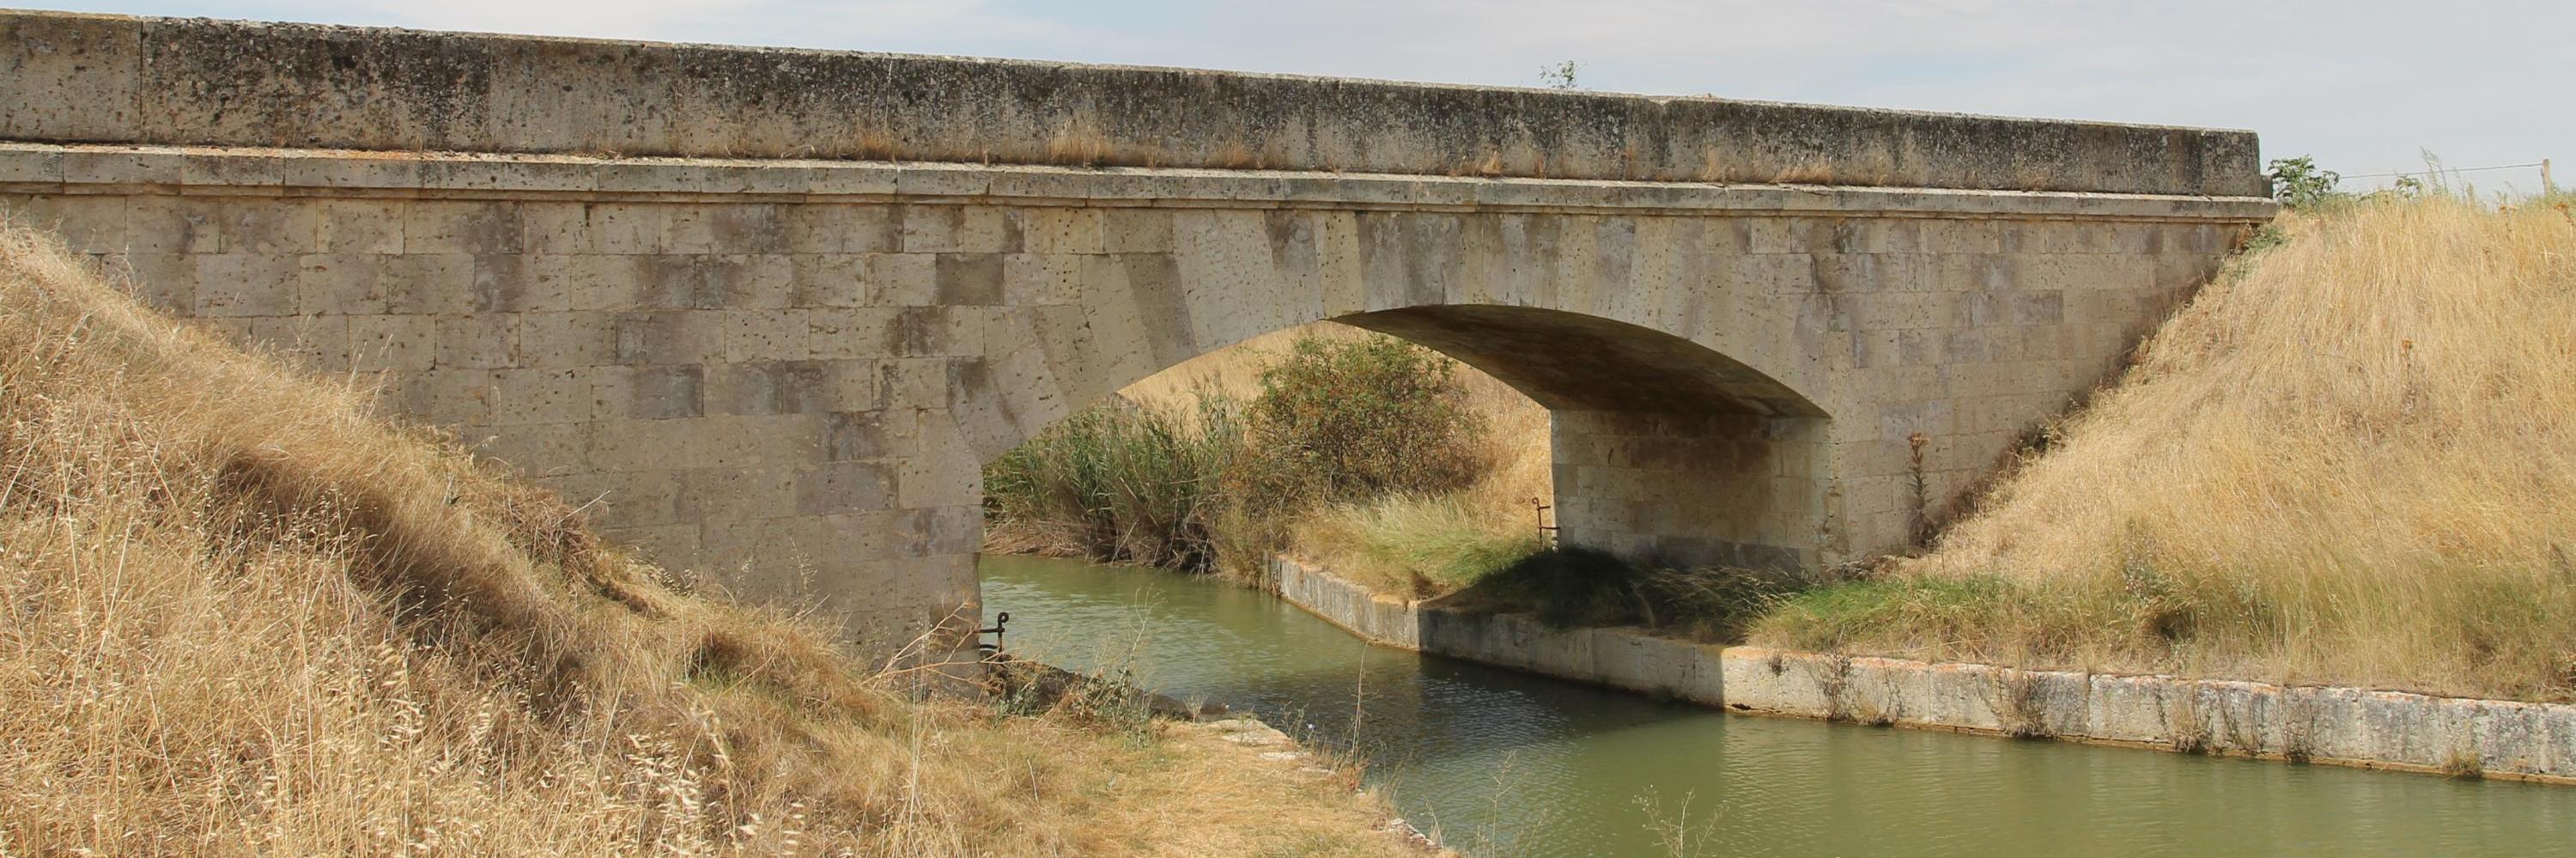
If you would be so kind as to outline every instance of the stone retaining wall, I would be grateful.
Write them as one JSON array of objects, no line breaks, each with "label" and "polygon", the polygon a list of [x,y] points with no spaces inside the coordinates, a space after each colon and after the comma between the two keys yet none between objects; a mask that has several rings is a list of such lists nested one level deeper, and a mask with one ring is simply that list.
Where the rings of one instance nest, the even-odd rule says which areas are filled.
[{"label": "stone retaining wall", "polygon": [[1527,614],[1482,614],[1378,595],[1356,584],[1282,558],[1273,563],[1274,580],[1285,600],[1374,643],[1689,701],[1730,711],[2344,765],[2576,784],[2576,705],[2469,699],[2339,687],[2284,686],[2244,681],[2050,671],[1722,646],[1654,636],[1636,628],[1551,629]]}]

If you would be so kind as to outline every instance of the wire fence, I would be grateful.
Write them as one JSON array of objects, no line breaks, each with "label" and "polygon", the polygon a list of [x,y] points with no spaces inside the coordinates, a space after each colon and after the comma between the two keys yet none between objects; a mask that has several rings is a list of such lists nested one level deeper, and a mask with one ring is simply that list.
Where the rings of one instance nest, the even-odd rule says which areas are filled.
[{"label": "wire fence", "polygon": [[2512,170],[2536,170],[2541,193],[2555,194],[2557,189],[2552,172],[2552,159],[2545,159],[2527,163],[2470,167],[2433,166],[2423,170],[2341,175],[2336,176],[2337,183],[2374,179],[2410,179],[2430,177],[2440,182],[2466,184],[2466,174],[2498,172]]}]

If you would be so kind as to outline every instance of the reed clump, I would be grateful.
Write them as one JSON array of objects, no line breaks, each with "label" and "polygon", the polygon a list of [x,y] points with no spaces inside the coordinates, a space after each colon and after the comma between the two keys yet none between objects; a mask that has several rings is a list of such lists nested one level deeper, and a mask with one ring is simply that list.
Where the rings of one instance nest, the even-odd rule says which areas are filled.
[{"label": "reed clump", "polygon": [[2576,699],[2576,504],[2576,338],[2576,219],[2554,201],[2497,207],[2446,194],[2368,199],[2282,216],[2269,247],[2247,255],[2143,345],[2135,368],[2068,421],[1926,556],[1893,562],[1877,580],[1822,590],[1772,613],[1757,631],[1763,643],[2029,665],[2186,673],[2549,700]]},{"label": "reed clump", "polygon": [[1057,717],[1004,717],[974,701],[915,699],[905,681],[844,657],[827,630],[790,615],[688,591],[670,575],[595,537],[580,510],[467,453],[451,439],[377,420],[364,390],[312,381],[149,312],[100,271],[33,231],[0,223],[0,738],[0,853],[36,855],[307,854],[614,855],[1252,854],[1320,842],[1350,854],[1401,854],[1345,778],[1247,763],[1244,751],[1181,731],[1105,731]]},{"label": "reed clump", "polygon": [[1181,404],[1119,400],[1074,415],[1010,451],[985,470],[986,499],[991,524],[988,546],[999,550],[1087,557],[1092,560],[1203,569],[1215,561],[1220,529],[1229,523],[1222,476],[1240,466],[1246,454],[1241,408],[1222,392],[1204,391]]}]

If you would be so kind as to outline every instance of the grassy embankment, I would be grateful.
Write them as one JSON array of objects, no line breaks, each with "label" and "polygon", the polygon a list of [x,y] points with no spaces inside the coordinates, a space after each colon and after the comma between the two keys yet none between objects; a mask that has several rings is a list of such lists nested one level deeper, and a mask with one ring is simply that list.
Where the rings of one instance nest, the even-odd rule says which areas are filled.
[{"label": "grassy embankment", "polygon": [[2048,442],[1924,555],[1895,562],[1875,580],[1817,590],[1777,606],[1754,630],[1755,641],[1785,646],[2017,664],[2319,682],[2530,699],[2576,699],[2576,495],[2576,218],[2553,200],[2498,210],[2445,195],[2422,199],[2353,202],[2281,218],[2273,246],[2252,251],[2144,344],[2135,367],[2082,412],[2049,429]]},{"label": "grassy embankment", "polygon": [[[2345,203],[2284,216],[2258,244],[2140,348],[2135,366],[2081,411],[2044,428],[2041,443],[1927,551],[1870,565],[1862,579],[1826,585],[1718,570],[1633,570],[1585,556],[1523,558],[1536,548],[1526,497],[1546,495],[1545,412],[1484,378],[1467,400],[1491,430],[1477,439],[1491,472],[1468,488],[1313,504],[1271,525],[1265,541],[1392,592],[1480,595],[1506,605],[1543,606],[1568,623],[1654,622],[1711,637],[1806,649],[2128,672],[2165,672],[2555,700],[2576,696],[2576,504],[2576,355],[2576,220],[2553,200],[2496,208],[2440,194]],[[1187,379],[1212,376],[1235,397],[1257,395],[1258,353],[1221,354],[1129,391],[1150,410],[1189,400]]]},{"label": "grassy embankment", "polygon": [[1383,810],[1352,795],[1349,772],[1300,771],[1193,728],[1075,710],[1012,718],[972,701],[914,699],[904,674],[880,674],[835,652],[825,631],[782,614],[688,592],[668,575],[593,537],[577,509],[469,456],[450,440],[376,421],[362,392],[304,379],[156,316],[39,235],[0,223],[0,758],[0,854],[909,855],[996,854],[1402,854],[1408,850],[1375,828]]}]

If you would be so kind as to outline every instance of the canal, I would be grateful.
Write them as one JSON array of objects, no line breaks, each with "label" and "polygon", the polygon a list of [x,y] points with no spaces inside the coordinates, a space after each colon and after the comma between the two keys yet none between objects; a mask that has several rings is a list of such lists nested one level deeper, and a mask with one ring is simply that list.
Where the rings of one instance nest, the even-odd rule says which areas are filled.
[{"label": "canal", "polygon": [[2576,855],[2576,789],[1741,716],[1366,644],[1266,594],[1176,574],[1036,558],[989,556],[983,562],[985,612],[1010,611],[1009,646],[1017,654],[1079,669],[1127,669],[1142,684],[1176,697],[1226,703],[1325,746],[1355,747],[1369,762],[1368,776],[1415,825],[1478,856],[1667,855],[1676,833],[1701,846],[1692,854],[1787,856],[1936,855]]}]

